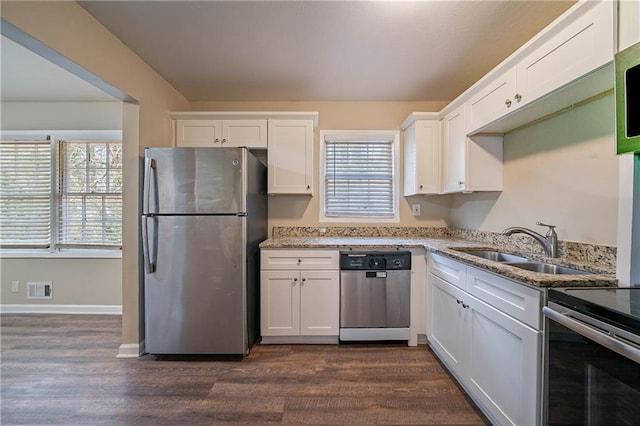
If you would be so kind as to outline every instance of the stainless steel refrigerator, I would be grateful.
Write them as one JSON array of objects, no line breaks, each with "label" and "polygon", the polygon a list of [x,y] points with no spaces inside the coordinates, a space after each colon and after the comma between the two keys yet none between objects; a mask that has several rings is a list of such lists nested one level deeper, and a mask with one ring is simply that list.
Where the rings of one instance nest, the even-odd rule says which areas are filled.
[{"label": "stainless steel refrigerator", "polygon": [[259,243],[267,237],[266,167],[245,148],[146,148],[145,156],[141,226],[144,270],[144,338],[145,352],[153,354],[247,354],[259,334]]}]

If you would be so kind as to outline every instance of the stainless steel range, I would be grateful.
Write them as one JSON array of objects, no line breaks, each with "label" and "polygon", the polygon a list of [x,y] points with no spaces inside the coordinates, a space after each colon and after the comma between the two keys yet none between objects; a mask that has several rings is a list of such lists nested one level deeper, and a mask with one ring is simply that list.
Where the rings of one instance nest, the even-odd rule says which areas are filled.
[{"label": "stainless steel range", "polygon": [[546,318],[546,339],[545,368],[546,372],[545,407],[546,424],[579,425],[616,425],[637,424],[640,419],[640,288],[592,288],[555,288],[548,291],[548,305],[542,309]]},{"label": "stainless steel range", "polygon": [[411,253],[407,251],[381,251],[361,252],[349,251],[341,252],[340,259],[341,278],[340,305],[340,340],[349,341],[410,340],[410,295]]}]

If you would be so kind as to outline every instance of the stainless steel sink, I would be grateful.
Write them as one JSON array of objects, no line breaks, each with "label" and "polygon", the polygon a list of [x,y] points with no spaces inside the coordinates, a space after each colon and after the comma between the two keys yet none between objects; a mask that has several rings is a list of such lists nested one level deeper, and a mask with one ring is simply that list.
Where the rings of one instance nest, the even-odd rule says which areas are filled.
[{"label": "stainless steel sink", "polygon": [[535,272],[560,275],[571,274],[581,275],[582,274],[592,274],[592,272],[582,270],[573,268],[556,265],[542,262],[530,261],[528,262],[506,262],[506,264],[523,269]]},{"label": "stainless steel sink", "polygon": [[527,262],[528,259],[524,257],[503,252],[490,250],[459,250],[462,252],[475,256],[498,262]]}]

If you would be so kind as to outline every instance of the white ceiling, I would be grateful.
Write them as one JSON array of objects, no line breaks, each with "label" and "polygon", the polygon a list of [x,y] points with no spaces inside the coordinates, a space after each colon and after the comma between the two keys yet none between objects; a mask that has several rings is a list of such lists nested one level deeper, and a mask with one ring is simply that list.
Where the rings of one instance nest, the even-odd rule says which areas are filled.
[{"label": "white ceiling", "polygon": [[290,101],[294,100],[367,101],[421,101],[453,99],[568,8],[574,1],[454,0],[432,1],[80,1],[82,6],[191,101]]},{"label": "white ceiling", "polygon": [[[409,101],[452,100],[568,8],[576,1],[505,0],[345,1],[194,1],[80,1],[82,6],[191,101]],[[1,43],[1,79],[0,96],[3,101],[114,101],[110,95],[2,36]]]},{"label": "white ceiling", "polygon": [[7,38],[2,36],[0,40],[0,99],[4,102],[50,102],[55,101],[62,102],[115,101],[115,98],[67,71]]}]

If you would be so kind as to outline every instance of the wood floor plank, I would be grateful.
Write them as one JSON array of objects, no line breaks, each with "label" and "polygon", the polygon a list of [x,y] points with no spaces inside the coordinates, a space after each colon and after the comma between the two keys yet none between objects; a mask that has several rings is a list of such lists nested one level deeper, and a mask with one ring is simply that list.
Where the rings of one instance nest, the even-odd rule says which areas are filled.
[{"label": "wood floor plank", "polygon": [[256,345],[246,358],[185,358],[145,356],[138,359],[115,359],[121,336],[121,318],[117,316],[79,315],[1,314],[0,318],[1,348],[0,423],[4,425],[149,425],[286,424],[367,425],[452,424],[477,425],[489,423],[426,347],[410,347],[398,345]]}]

